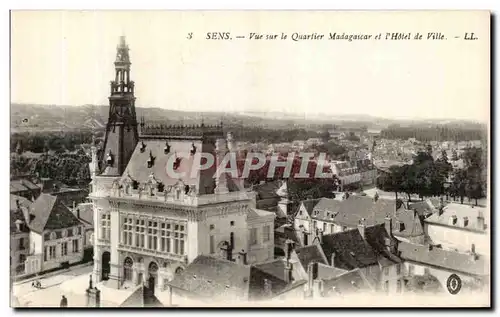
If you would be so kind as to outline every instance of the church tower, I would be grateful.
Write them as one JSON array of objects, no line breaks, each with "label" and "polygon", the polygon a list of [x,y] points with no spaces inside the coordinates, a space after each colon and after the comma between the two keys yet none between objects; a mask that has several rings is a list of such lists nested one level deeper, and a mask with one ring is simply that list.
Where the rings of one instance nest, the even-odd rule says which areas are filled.
[{"label": "church tower", "polygon": [[115,79],[110,82],[111,90],[109,100],[109,115],[107,124],[103,151],[100,156],[100,168],[102,175],[109,176],[117,176],[122,175],[133,152],[138,141],[137,121],[135,108],[134,83],[130,78],[130,65],[129,48],[125,41],[125,37],[121,35],[117,50],[115,65]]}]

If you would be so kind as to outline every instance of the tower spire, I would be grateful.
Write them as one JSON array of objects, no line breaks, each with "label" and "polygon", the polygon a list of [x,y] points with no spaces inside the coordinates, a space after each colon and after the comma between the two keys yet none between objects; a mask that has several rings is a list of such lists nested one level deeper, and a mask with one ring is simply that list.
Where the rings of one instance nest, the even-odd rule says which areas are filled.
[{"label": "tower spire", "polygon": [[121,175],[123,172],[138,141],[137,121],[135,107],[134,83],[130,78],[130,64],[129,48],[124,35],[121,35],[117,47],[115,64],[115,77],[111,84],[111,91],[109,99],[110,103],[108,120],[106,128],[106,134],[101,162],[104,160],[104,153],[111,152],[115,158],[106,175]]}]

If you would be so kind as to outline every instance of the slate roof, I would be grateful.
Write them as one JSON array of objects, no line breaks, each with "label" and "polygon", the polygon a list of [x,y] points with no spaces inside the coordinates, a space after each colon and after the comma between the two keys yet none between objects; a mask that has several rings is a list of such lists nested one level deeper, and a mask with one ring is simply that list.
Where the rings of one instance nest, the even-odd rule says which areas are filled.
[{"label": "slate roof", "polygon": [[[343,274],[328,280],[323,280],[323,287],[325,296],[331,295],[331,296],[365,292],[374,290],[374,285],[371,284],[363,273],[359,269],[355,269]],[[335,290],[333,289],[335,286]]]},{"label": "slate roof", "polygon": [[357,268],[363,268],[369,266],[378,264],[378,260],[377,255],[371,246],[362,237],[358,229],[352,229],[347,231],[326,235],[324,234],[321,246],[326,257],[330,264],[332,254],[335,253],[335,267],[347,270],[351,270]]},{"label": "slate roof", "polygon": [[[401,237],[415,237],[419,236],[424,235],[424,231],[423,226],[421,219],[416,212],[412,210],[401,209],[396,212],[396,217],[393,218],[393,235]],[[403,223],[404,227],[402,231],[398,223]]]},{"label": "slate roof", "polygon": [[405,242],[401,242],[398,246],[398,251],[400,252],[400,256],[403,260],[416,262],[444,269],[461,272],[466,274],[483,276],[489,274],[489,261],[485,256],[477,255],[474,258],[471,254],[458,252],[435,247],[429,248],[429,246],[416,244]]},{"label": "slate roof", "polygon": [[264,283],[264,279],[269,279],[272,283],[272,288],[273,292],[277,292],[285,288],[288,285],[284,281],[253,266],[249,265],[241,265],[234,262],[208,256],[200,255],[179,275],[176,276],[169,284],[173,287],[198,298],[230,300],[240,300],[257,299],[263,297]]},{"label": "slate roof", "polygon": [[393,215],[395,212],[395,201],[383,199],[379,199],[376,201],[372,198],[364,196],[359,196],[351,195],[349,198],[342,200],[323,198],[318,202],[314,208],[312,219],[315,219],[332,222],[350,227],[355,227],[361,218],[365,218],[366,225],[372,225],[384,222],[387,215]]},{"label": "slate roof", "polygon": [[[286,260],[282,258],[252,265],[259,270],[265,273],[273,276],[277,278],[282,281],[286,280],[285,279],[285,266]],[[293,263],[292,259],[292,278],[297,280],[299,276],[300,264],[298,263]]]},{"label": "slate roof", "polygon": [[35,232],[40,233],[46,230],[52,230],[66,228],[81,225],[81,223],[73,213],[62,203],[58,197],[47,194],[41,194],[33,204],[31,210],[33,217],[28,226]]},{"label": "slate roof", "polygon": [[150,308],[154,307],[158,308],[159,307],[165,307],[158,299],[155,295],[148,294],[148,288],[143,285],[139,285],[136,289],[119,307],[130,307],[128,308],[137,307],[146,307]]},{"label": "slate roof", "polygon": [[[94,219],[93,204],[91,203],[81,203],[76,206],[77,211],[78,209],[79,211],[79,219],[85,224],[93,227],[94,223]],[[74,214],[78,216],[75,210]]]},{"label": "slate roof", "polygon": [[309,263],[314,262],[325,264],[329,264],[319,245],[315,244],[311,245],[297,248],[294,250],[303,268],[307,271],[307,266],[308,268]]},{"label": "slate roof", "polygon": [[327,265],[319,263],[318,264],[318,270],[317,274],[318,279],[331,279],[338,276],[348,272],[347,270],[337,268]]},{"label": "slate roof", "polygon": [[10,191],[13,192],[29,191],[36,190],[41,190],[41,188],[35,184],[28,180],[24,179],[15,179],[10,181]]},{"label": "slate roof", "polygon": [[[478,228],[478,222],[477,218],[480,213],[482,213],[486,225],[488,222],[487,212],[486,208],[468,205],[464,205],[460,204],[451,203],[444,207],[442,213],[435,213],[431,216],[425,219],[424,221],[430,223],[435,223],[440,224],[445,226],[458,227],[463,229],[470,230],[486,232],[486,226],[482,228]],[[455,225],[450,224],[450,217],[457,216],[457,221]],[[463,220],[465,216],[469,220],[466,227]]]},{"label": "slate roof", "polygon": [[[196,151],[215,154],[215,146],[204,144],[202,149],[202,140],[194,138],[193,140],[164,138],[162,139],[156,139],[142,138],[137,144],[134,151],[122,176],[122,182],[129,175],[134,180],[142,184],[147,182],[152,173],[157,180],[167,186],[173,186],[177,184],[179,180],[178,178],[168,174],[166,170],[168,161],[171,156],[181,158],[180,165],[175,172],[185,174],[181,181],[186,185],[195,186],[201,195],[207,193],[206,185],[211,188],[207,192],[212,194],[215,183],[213,176],[215,172],[215,164],[212,169],[205,170],[200,172],[200,177],[193,175],[192,171],[201,163],[199,160],[195,162],[195,158],[200,158],[200,156],[190,156],[190,152],[192,148],[192,143],[196,147]],[[150,158],[150,155],[154,157],[154,163],[150,169],[147,162]],[[171,151],[165,155],[165,149],[167,141]],[[173,164],[174,160],[172,158],[170,164]],[[143,150],[143,143],[145,146]]]},{"label": "slate roof", "polygon": [[378,258],[379,264],[383,266],[386,266],[402,262],[401,259],[394,254],[387,250],[386,244],[386,239],[391,240],[392,244],[396,245],[398,241],[393,238],[392,239],[386,229],[384,224],[379,225],[371,226],[365,228],[365,234],[366,240],[370,246],[371,246]]},{"label": "slate roof", "polygon": [[250,208],[248,213],[247,217],[251,219],[254,218],[271,217],[269,216],[275,217],[275,213],[259,209],[255,208]]}]

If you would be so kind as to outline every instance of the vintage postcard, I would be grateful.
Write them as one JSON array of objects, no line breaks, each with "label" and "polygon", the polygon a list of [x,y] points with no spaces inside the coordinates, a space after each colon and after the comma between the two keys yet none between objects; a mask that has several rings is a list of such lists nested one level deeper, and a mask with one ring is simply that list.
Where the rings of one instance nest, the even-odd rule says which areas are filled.
[{"label": "vintage postcard", "polygon": [[11,11],[10,261],[11,307],[272,307],[490,307],[491,242],[490,194],[490,11],[17,11]]}]

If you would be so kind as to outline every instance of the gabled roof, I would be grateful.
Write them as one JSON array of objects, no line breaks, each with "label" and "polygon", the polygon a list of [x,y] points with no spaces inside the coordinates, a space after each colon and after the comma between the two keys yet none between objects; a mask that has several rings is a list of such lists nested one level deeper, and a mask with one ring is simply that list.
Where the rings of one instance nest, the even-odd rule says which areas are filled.
[{"label": "gabled roof", "polygon": [[383,199],[379,199],[376,201],[372,198],[364,196],[360,196],[350,195],[347,199],[341,200],[323,198],[315,205],[313,213],[313,218],[338,223],[336,224],[352,227],[356,226],[361,218],[365,219],[367,225],[372,225],[384,222],[387,215],[394,215],[396,208],[395,201]]},{"label": "gabled roof", "polygon": [[[486,232],[486,224],[488,224],[488,217],[486,208],[480,207],[475,207],[470,205],[466,205],[451,203],[444,207],[441,213],[435,213],[429,217],[424,220],[425,222],[432,223],[440,224],[445,226],[463,228],[461,229]],[[483,215],[485,227],[480,228],[478,222],[478,216]],[[454,215],[457,219],[457,221],[454,225],[450,223],[450,218],[454,217]],[[467,217],[468,221],[467,226],[465,226],[463,219]]]},{"label": "gabled roof", "polygon": [[347,270],[337,268],[327,265],[319,263],[318,262],[318,267],[317,278],[325,280],[326,279],[331,279],[348,272]]},{"label": "gabled roof", "polygon": [[272,289],[274,293],[285,288],[287,284],[279,278],[271,274],[265,272],[254,266],[240,264],[222,259],[204,255],[200,255],[180,274],[175,276],[169,284],[173,287],[180,290],[185,293],[198,298],[228,300],[247,300],[251,298],[256,299],[263,297],[265,279],[271,281]]},{"label": "gabled roof", "polygon": [[81,225],[81,223],[73,213],[62,203],[58,197],[47,194],[41,194],[32,205],[31,211],[34,218],[30,221],[29,226],[34,232],[40,233],[46,230],[52,230],[66,228]]},{"label": "gabled roof", "polygon": [[330,262],[332,254],[335,253],[335,267],[347,270],[351,270],[357,268],[361,268],[378,264],[378,258],[372,247],[362,237],[358,229],[353,229],[342,232],[326,235],[323,236],[321,246],[328,261]]},{"label": "gabled roof", "polygon": [[318,203],[319,203],[321,199],[308,199],[310,200],[306,200],[302,201],[300,206],[298,207],[304,206],[304,208],[310,217],[311,215],[312,217],[313,210]]},{"label": "gabled roof", "polygon": [[331,296],[365,292],[374,290],[374,286],[370,283],[366,277],[359,269],[355,269],[343,274],[328,280],[323,280],[323,287],[325,296],[331,295]]},{"label": "gabled roof", "polygon": [[146,286],[140,284],[136,289],[119,307],[165,307],[158,299],[155,295],[151,294]]},{"label": "gabled roof", "polygon": [[481,255],[475,255],[448,250],[436,247],[431,247],[424,245],[415,244],[406,242],[400,242],[398,246],[398,250],[402,259],[406,261],[411,261],[420,263],[441,268],[473,275],[488,275],[490,270],[488,266],[489,260],[485,257]]},{"label": "gabled roof", "polygon": [[75,215],[79,216],[79,218],[84,224],[92,226],[94,225],[94,219],[93,204],[91,203],[81,203],[76,206],[76,208],[79,212],[79,214],[76,213],[76,211],[75,211]]},{"label": "gabled roof", "polygon": [[247,217],[251,219],[269,217],[275,217],[275,213],[259,209],[255,208],[250,208],[248,213]]},{"label": "gabled roof", "polygon": [[314,262],[324,264],[329,264],[319,245],[315,244],[311,245],[297,248],[294,250],[303,268],[307,271],[309,263]]},{"label": "gabled roof", "polygon": [[388,239],[393,246],[398,242],[394,238],[390,236],[386,229],[384,224],[379,225],[371,226],[365,228],[365,236],[368,243],[372,248],[376,254],[378,258],[380,265],[385,266],[391,265],[397,263],[402,263],[401,259],[394,254],[387,250],[386,241]]}]

